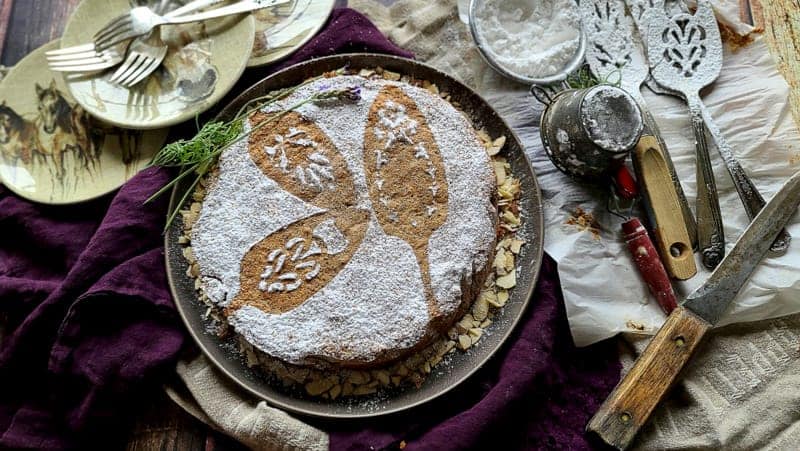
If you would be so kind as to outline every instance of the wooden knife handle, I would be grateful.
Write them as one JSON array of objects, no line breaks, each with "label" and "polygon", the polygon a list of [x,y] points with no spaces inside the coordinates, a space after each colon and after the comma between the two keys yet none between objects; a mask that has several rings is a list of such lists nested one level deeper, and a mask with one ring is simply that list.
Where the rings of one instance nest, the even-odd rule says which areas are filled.
[{"label": "wooden knife handle", "polygon": [[669,315],[677,306],[677,301],[670,280],[654,246],[645,228],[638,218],[633,218],[622,224],[623,236],[633,260],[650,291],[666,314]]},{"label": "wooden knife handle", "polygon": [[685,223],[680,202],[670,175],[668,167],[657,139],[653,136],[646,135],[641,137],[634,151],[634,165],[641,186],[652,211],[654,232],[658,249],[667,272],[674,278],[681,280],[686,280],[694,276],[697,270],[693,254],[691,241]]},{"label": "wooden knife handle", "polygon": [[589,422],[586,429],[596,433],[607,443],[620,449],[625,449],[630,445],[639,430],[646,422],[653,411],[676,380],[680,372],[688,362],[704,336],[711,327],[709,323],[682,306],[678,306],[672,313],[627,374],[619,383]]}]

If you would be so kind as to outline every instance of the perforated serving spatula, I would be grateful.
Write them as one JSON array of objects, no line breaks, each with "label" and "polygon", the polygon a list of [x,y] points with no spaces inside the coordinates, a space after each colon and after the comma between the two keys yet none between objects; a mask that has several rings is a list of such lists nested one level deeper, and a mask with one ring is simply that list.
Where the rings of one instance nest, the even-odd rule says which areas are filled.
[{"label": "perforated serving spatula", "polygon": [[718,322],[782,229],[794,214],[800,202],[800,171],[788,180],[759,213],[707,280],[686,298],[682,304],[675,309],[627,374],[616,387],[587,425],[587,430],[595,432],[606,442],[620,449],[627,448],[688,362],[709,329]]}]

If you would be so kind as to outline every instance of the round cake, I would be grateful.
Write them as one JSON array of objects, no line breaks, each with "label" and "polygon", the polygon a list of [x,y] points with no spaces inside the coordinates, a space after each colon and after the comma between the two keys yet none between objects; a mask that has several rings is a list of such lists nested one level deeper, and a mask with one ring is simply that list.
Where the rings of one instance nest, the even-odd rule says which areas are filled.
[{"label": "round cake", "polygon": [[[199,267],[200,288],[212,303],[221,308],[229,324],[249,343],[271,357],[296,365],[363,367],[380,365],[422,347],[447,329],[474,301],[491,266],[497,231],[497,210],[493,202],[496,184],[491,160],[469,121],[448,102],[428,90],[398,81],[342,75],[311,81],[284,98],[250,115],[244,125],[250,136],[224,151],[207,185],[199,216],[191,231],[192,252]],[[359,94],[356,99],[313,102],[294,107],[317,92],[342,88]],[[263,126],[265,119],[287,110],[285,114]]]}]

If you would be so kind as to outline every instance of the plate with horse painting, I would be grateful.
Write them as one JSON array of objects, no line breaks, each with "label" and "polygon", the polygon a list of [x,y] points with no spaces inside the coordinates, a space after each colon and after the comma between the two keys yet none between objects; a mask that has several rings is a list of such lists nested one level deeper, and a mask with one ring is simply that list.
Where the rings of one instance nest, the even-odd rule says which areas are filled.
[{"label": "plate with horse painting", "polygon": [[144,132],[120,129],[91,117],[70,95],[61,76],[48,70],[44,52],[58,48],[58,41],[54,41],[34,51],[15,66],[0,84],[0,181],[20,196],[42,203],[59,204],[79,202],[100,196],[117,188],[143,168],[166,140],[167,129]]},{"label": "plate with horse painting", "polygon": [[[93,116],[120,127],[135,129],[154,129],[173,125],[193,118],[215,105],[236,83],[244,71],[252,50],[255,33],[254,19],[250,14],[224,17],[200,22],[178,25],[166,25],[158,28],[155,32],[167,49],[165,58],[159,67],[143,81],[128,89],[109,81],[117,67],[90,74],[66,74],[65,78],[68,88],[78,103]],[[78,5],[66,24],[61,42],[62,48],[91,42],[93,35],[107,23],[138,5],[161,6],[161,0],[83,0]],[[187,2],[187,0],[167,0],[164,10],[172,10]]]}]

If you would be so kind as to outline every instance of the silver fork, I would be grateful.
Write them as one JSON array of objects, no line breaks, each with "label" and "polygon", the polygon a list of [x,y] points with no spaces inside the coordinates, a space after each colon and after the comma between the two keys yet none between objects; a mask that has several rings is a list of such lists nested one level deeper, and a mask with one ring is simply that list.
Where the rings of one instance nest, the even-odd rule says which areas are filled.
[{"label": "silver fork", "polygon": [[138,7],[131,10],[129,14],[119,17],[95,34],[93,41],[96,51],[101,52],[119,43],[148,33],[154,29],[163,25],[170,25],[188,23],[244,13],[284,3],[290,0],[246,0],[238,3],[204,12],[177,17],[167,17],[156,14],[149,7]]},{"label": "silver fork", "polygon": [[[122,48],[114,48],[98,52],[93,44],[85,44],[62,49],[53,50],[46,53],[48,64],[51,70],[63,72],[90,72],[103,70],[114,66],[126,59]],[[195,0],[164,15],[170,17],[178,16],[220,3],[226,0]]]},{"label": "silver fork", "polygon": [[[161,40],[160,29],[156,28],[147,35],[134,39],[129,48],[127,57],[123,63],[116,71],[108,81],[129,88],[141,82],[158,68],[167,54],[168,46]],[[220,3],[226,0],[196,0],[165,14],[165,10],[170,0],[162,0],[155,12],[162,14],[167,18],[176,17],[210,6]]]},{"label": "silver fork", "polygon": [[[94,42],[47,52],[48,63],[53,71],[98,71],[118,64],[124,59],[121,49],[114,47],[123,42],[145,34],[162,25],[171,25],[195,22],[250,12],[259,9],[275,6],[286,3],[291,0],[245,0],[241,2],[209,11],[177,17],[167,17],[158,15],[146,7],[139,7],[132,9],[130,13],[117,18],[95,35]],[[200,0],[206,2],[210,0]]]},{"label": "silver fork", "polygon": [[[159,65],[166,55],[168,47],[161,39],[160,34],[160,30],[156,29],[145,36],[138,37],[132,41],[128,49],[128,53],[123,64],[118,67],[116,71],[108,81],[119,84],[124,87],[131,87],[148,75]],[[170,0],[161,0],[159,4],[154,8],[154,12],[166,15],[166,8]]]}]

